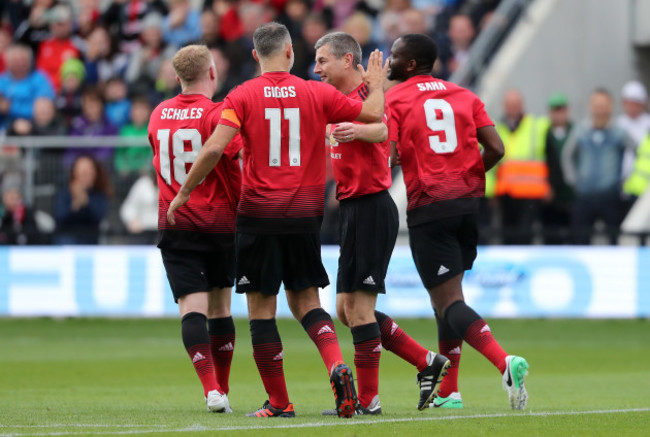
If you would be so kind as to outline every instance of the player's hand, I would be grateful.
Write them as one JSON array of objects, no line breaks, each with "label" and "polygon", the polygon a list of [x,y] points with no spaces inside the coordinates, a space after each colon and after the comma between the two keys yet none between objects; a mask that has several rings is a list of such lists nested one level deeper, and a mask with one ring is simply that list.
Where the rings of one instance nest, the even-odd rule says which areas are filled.
[{"label": "player's hand", "polygon": [[380,88],[378,89],[383,89],[383,84],[387,74],[389,61],[388,58],[384,64],[383,59],[383,54],[380,50],[376,49],[370,54],[366,71],[361,64],[357,66],[362,76],[364,83],[371,89]]},{"label": "player's hand", "polygon": [[337,125],[337,126],[331,133],[332,138],[340,143],[350,142],[356,140],[359,136],[358,129],[358,125],[353,123],[345,122]]},{"label": "player's hand", "polygon": [[175,196],[170,205],[166,214],[167,220],[173,227],[176,223],[174,213],[175,211],[189,201],[191,195],[187,194],[184,194],[182,190]]}]

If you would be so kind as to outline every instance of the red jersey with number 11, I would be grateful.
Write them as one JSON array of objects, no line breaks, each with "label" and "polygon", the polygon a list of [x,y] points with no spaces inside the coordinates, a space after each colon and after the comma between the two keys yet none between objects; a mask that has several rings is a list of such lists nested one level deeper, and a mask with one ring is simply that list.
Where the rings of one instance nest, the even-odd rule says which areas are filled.
[{"label": "red jersey with number 11", "polygon": [[192,164],[196,159],[203,145],[213,132],[220,118],[222,104],[213,102],[203,95],[185,95],[181,94],[160,104],[152,112],[148,128],[148,137],[154,153],[153,163],[156,170],[159,189],[159,247],[179,249],[209,251],[215,248],[214,241],[220,239],[220,234],[234,234],[235,230],[236,207],[238,202],[241,184],[241,174],[238,153],[241,148],[241,141],[238,135],[230,142],[218,164],[195,189],[192,193],[189,201],[175,212],[176,225],[172,227],[167,221],[166,214],[169,205],[186,179]]},{"label": "red jersey with number 11", "polygon": [[241,200],[238,207],[237,224],[238,232],[255,233],[288,233],[319,232],[324,208],[326,162],[324,150],[327,124],[354,120],[361,112],[363,102],[350,99],[329,84],[304,80],[285,72],[268,72],[237,87],[224,99],[224,109],[220,123],[239,129],[243,142],[243,171]]},{"label": "red jersey with number 11", "polygon": [[391,114],[389,138],[397,143],[408,196],[407,221],[410,227],[441,218],[478,211],[478,201],[485,193],[485,172],[477,139],[477,129],[494,124],[488,116],[480,99],[472,92],[452,83],[436,79],[429,75],[419,75],[395,86],[385,94]]}]

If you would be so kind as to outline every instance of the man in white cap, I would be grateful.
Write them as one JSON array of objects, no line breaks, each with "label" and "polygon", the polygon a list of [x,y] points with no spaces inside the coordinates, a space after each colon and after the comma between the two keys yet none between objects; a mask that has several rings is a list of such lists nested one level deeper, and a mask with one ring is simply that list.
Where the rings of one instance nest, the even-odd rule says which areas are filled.
[{"label": "man in white cap", "polygon": [[[625,130],[638,148],[646,134],[650,133],[650,115],[647,111],[648,96],[645,86],[639,81],[634,80],[628,82],[623,86],[621,94],[624,113],[619,116],[617,120],[618,126]],[[627,151],[623,160],[622,173],[623,177],[628,176],[632,170],[636,154],[632,151]]]}]

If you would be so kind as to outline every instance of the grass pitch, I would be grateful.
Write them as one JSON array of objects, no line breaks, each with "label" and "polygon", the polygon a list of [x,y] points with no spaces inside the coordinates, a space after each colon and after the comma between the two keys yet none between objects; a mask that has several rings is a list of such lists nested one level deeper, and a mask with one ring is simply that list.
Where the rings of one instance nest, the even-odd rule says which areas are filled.
[{"label": "grass pitch", "polygon": [[[531,366],[526,383],[530,398],[527,412],[511,411],[497,371],[471,347],[464,345],[460,376],[464,410],[415,410],[418,397],[414,368],[385,350],[382,354],[380,373],[381,417],[359,417],[348,420],[319,416],[322,409],[334,407],[327,372],[314,346],[298,323],[292,320],[279,320],[285,355],[284,363],[290,397],[297,411],[296,419],[247,419],[244,414],[261,406],[267,397],[253,361],[247,320],[236,320],[238,334],[231,378],[230,401],[235,414],[207,414],[200,384],[182,345],[179,320],[103,319],[0,319],[0,436],[121,435],[255,436],[335,436],[442,435],[465,436],[483,435],[512,436],[553,435],[648,435],[650,423],[650,321],[642,320],[489,320],[493,332],[507,352],[524,356]],[[434,320],[399,320],[401,326],[425,346],[437,350]],[[349,330],[336,323],[345,359],[352,365],[353,351]]]}]

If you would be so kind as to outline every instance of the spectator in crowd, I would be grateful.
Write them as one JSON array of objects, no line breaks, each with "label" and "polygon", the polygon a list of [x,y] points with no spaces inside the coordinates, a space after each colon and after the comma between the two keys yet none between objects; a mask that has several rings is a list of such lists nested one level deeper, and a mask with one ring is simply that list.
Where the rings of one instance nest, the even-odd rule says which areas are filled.
[{"label": "spectator in crowd", "polygon": [[447,69],[451,75],[467,60],[469,54],[469,50],[476,34],[474,25],[471,19],[468,15],[460,14],[456,14],[450,18],[448,34],[450,43],[451,58],[447,62]]},{"label": "spectator in crowd", "polygon": [[306,0],[287,0],[284,10],[276,19],[276,21],[286,26],[292,38],[293,39],[300,38],[302,30],[302,25],[310,11],[310,3]]},{"label": "spectator in crowd", "polygon": [[118,77],[115,77],[108,80],[104,87],[105,111],[106,117],[110,123],[118,129],[125,125],[129,121],[131,102],[128,96],[128,89],[126,83]]},{"label": "spectator in crowd", "polygon": [[162,17],[158,14],[154,13],[147,16],[142,23],[141,45],[132,53],[126,73],[126,80],[130,84],[133,91],[137,93],[142,93],[146,92],[155,85],[162,63],[166,60],[170,60],[175,52],[174,47],[165,43],[162,38],[162,33],[161,29],[162,21]]},{"label": "spectator in crowd", "polygon": [[147,172],[138,178],[130,189],[125,199],[120,208],[120,217],[124,225],[131,236],[131,242],[138,244],[151,244],[155,242],[158,228],[158,188],[150,172]]},{"label": "spectator in crowd", "polygon": [[12,42],[12,37],[11,30],[8,26],[4,25],[4,26],[0,25],[0,73],[4,72],[6,68],[5,52],[8,49]]},{"label": "spectator in crowd", "polygon": [[112,37],[119,41],[119,51],[129,54],[133,52],[140,45],[139,38],[143,28],[145,17],[151,13],[156,13],[163,16],[167,14],[168,10],[165,0],[118,0],[110,3],[109,7],[105,11],[101,19],[102,22],[106,24]]},{"label": "spectator in crowd", "polygon": [[[111,124],[106,117],[104,111],[104,102],[101,92],[95,87],[88,87],[83,91],[81,99],[82,114],[74,119],[73,119],[70,131],[71,136],[95,137],[100,136],[114,136],[118,133],[116,127]],[[89,155],[102,162],[107,163],[112,157],[113,153],[113,149],[109,147],[86,147],[82,148],[71,148],[66,151],[64,157],[64,165],[68,166],[81,155]],[[89,140],[89,146],[93,141]]]},{"label": "spectator in crowd", "polygon": [[505,93],[503,103],[504,116],[502,120],[496,124],[496,129],[505,145],[505,155],[496,168],[496,182],[494,178],[494,170],[486,174],[486,197],[496,193],[499,203],[504,244],[531,244],[533,239],[533,226],[539,217],[540,201],[548,196],[549,188],[547,177],[548,172],[544,158],[544,139],[546,122],[525,112],[523,98],[519,90],[511,89]]},{"label": "spectator in crowd", "polygon": [[306,17],[302,27],[302,37],[293,41],[294,53],[294,65],[292,73],[304,79],[317,79],[317,76],[313,75],[313,69],[315,54],[314,46],[319,39],[327,33],[327,25],[323,17],[318,14],[312,13]]},{"label": "spectator in crowd", "polygon": [[9,174],[5,174],[2,185],[2,203],[0,206],[0,245],[18,245],[37,244],[41,243],[41,236],[36,223],[34,211],[24,204],[21,192],[21,183],[19,175]]},{"label": "spectator in crowd", "polygon": [[367,65],[369,54],[378,47],[372,38],[372,27],[373,23],[371,18],[366,13],[358,11],[353,14],[346,19],[341,26],[341,30],[351,35],[360,45],[362,49],[362,54],[361,65]]},{"label": "spectator in crowd", "polygon": [[621,164],[625,150],[634,150],[634,143],[624,130],[612,123],[613,100],[611,94],[606,89],[596,89],[591,95],[589,103],[590,119],[582,125],[576,127],[574,132],[568,140],[562,155],[562,164],[567,182],[573,186],[576,194],[572,220],[573,236],[576,244],[590,244],[593,224],[598,220],[603,220],[610,245],[617,243],[620,214]]},{"label": "spectator in crowd", "polygon": [[84,82],[86,72],[84,65],[80,60],[74,58],[66,61],[61,68],[61,79],[62,87],[55,100],[57,109],[62,116],[66,127],[70,127],[74,118],[81,115],[81,104],[82,86]]},{"label": "spectator in crowd", "polygon": [[153,101],[156,105],[164,100],[166,100],[180,93],[180,86],[176,80],[176,75],[172,63],[170,59],[166,59],[161,62],[155,84],[155,91],[153,95]]},{"label": "spectator in crowd", "polygon": [[[144,96],[135,96],[132,101],[130,111],[130,123],[119,129],[119,136],[123,138],[142,138],[146,139],[148,134],[147,128],[149,119],[152,111],[152,106],[148,98]],[[150,147],[127,146],[117,148],[115,155],[114,168],[120,174],[136,173],[146,168],[151,167],[152,152]]]},{"label": "spectator in crowd", "polygon": [[169,12],[162,21],[162,32],[164,41],[178,48],[201,38],[200,13],[191,5],[189,0],[169,0]]},{"label": "spectator in crowd", "polygon": [[213,47],[220,43],[221,41],[218,34],[219,27],[219,23],[216,15],[211,9],[207,9],[202,11],[200,18],[201,36],[199,42],[204,44],[209,47]]},{"label": "spectator in crowd", "polygon": [[49,22],[49,15],[50,9],[56,4],[56,0],[34,0],[30,6],[27,6],[26,2],[10,1],[9,6],[14,13],[10,10],[11,23],[14,33],[14,41],[28,45],[32,53],[36,53],[40,44],[51,36]]},{"label": "spectator in crowd", "polygon": [[573,127],[570,117],[568,101],[566,96],[560,93],[551,95],[548,101],[550,124],[545,136],[545,157],[549,172],[550,191],[548,197],[544,201],[542,209],[542,220],[544,232],[544,244],[566,244],[569,240],[569,232],[571,220],[571,214],[574,198],[573,190],[566,182],[561,163],[561,158],[564,147]]},{"label": "spectator in crowd", "polygon": [[0,76],[0,128],[8,126],[14,120],[20,118],[30,120],[33,115],[33,101],[39,97],[54,98],[54,91],[46,77],[41,72],[32,70],[32,54],[29,48],[23,45],[11,45],[6,53],[7,71]]},{"label": "spectator in crowd", "polygon": [[[622,99],[623,113],[616,119],[616,124],[624,130],[638,147],[646,136],[650,131],[650,114],[647,110],[648,96],[645,86],[640,81],[630,81],[623,86],[621,94]],[[624,157],[622,170],[624,178],[629,176],[635,161],[636,149],[626,152]]]},{"label": "spectator in crowd", "polygon": [[230,56],[227,56],[225,52],[226,48],[222,48],[221,46],[217,46],[210,49],[213,57],[217,74],[217,90],[213,100],[214,102],[222,101],[231,90],[237,85],[242,82],[241,78],[237,75],[233,74],[231,70],[231,65]]},{"label": "spectator in crowd", "polygon": [[109,34],[106,28],[102,26],[96,26],[90,33],[86,39],[87,43],[85,53],[85,67],[87,74],[87,82],[95,85],[104,83],[113,77],[124,77],[129,61],[128,55],[118,52],[117,43]]},{"label": "spectator in crowd", "polygon": [[52,37],[42,42],[39,46],[36,61],[37,68],[43,71],[48,77],[53,85],[54,89],[58,92],[61,88],[60,73],[61,67],[66,60],[73,58],[79,58],[81,54],[78,44],[73,38],[73,18],[71,9],[66,5],[58,5],[53,8],[50,13],[50,28]]},{"label": "spectator in crowd", "polygon": [[625,217],[638,198],[645,193],[650,183],[650,130],[637,148],[636,158],[634,162],[631,174],[625,181],[623,187],[624,198],[623,213],[623,218]]},{"label": "spectator in crowd", "polygon": [[100,0],[80,0],[77,2],[76,13],[76,19],[75,21],[77,34],[83,38],[86,39],[99,24],[101,16],[101,7]]},{"label": "spectator in crowd", "polygon": [[55,218],[57,226],[57,230],[53,240],[55,244],[99,244],[100,224],[106,217],[108,211],[109,199],[112,193],[105,170],[93,157],[86,155],[80,155],[74,162],[71,169],[68,187],[59,191],[55,207]]},{"label": "spectator in crowd", "polygon": [[61,136],[66,134],[67,132],[61,116],[57,113],[55,105],[52,99],[46,97],[42,97],[35,100],[34,105],[34,111],[31,131],[29,135],[38,136]]}]

